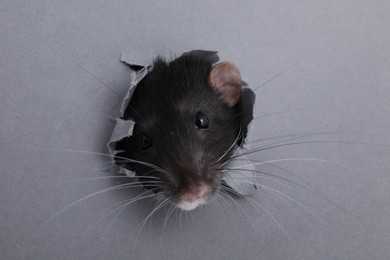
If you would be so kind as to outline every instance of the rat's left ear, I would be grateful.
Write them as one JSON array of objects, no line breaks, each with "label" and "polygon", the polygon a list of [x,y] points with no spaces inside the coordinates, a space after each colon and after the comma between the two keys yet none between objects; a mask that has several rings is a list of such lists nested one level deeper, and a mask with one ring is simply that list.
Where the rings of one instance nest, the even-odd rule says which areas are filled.
[{"label": "rat's left ear", "polygon": [[213,90],[221,95],[221,101],[228,105],[230,107],[232,107],[238,103],[240,99],[241,89],[241,84],[242,84],[240,72],[234,64],[230,62],[223,62],[213,67],[209,75],[208,80],[209,85],[211,86]]}]

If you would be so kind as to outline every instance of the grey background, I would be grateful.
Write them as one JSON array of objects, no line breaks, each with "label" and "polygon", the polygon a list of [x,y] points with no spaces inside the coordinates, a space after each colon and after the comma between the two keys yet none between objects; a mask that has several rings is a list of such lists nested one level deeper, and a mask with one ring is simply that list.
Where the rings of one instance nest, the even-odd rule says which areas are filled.
[{"label": "grey background", "polygon": [[[389,158],[390,130],[390,5],[388,1],[339,0],[328,1],[15,1],[2,0],[0,4],[0,137],[0,170],[0,239],[1,259],[390,259],[390,162]],[[150,63],[155,54],[176,55],[192,49],[219,50],[221,58],[231,60],[239,67],[245,80],[254,88],[281,73],[282,74],[257,91],[255,115],[248,142],[261,138],[335,131],[284,142],[313,141],[330,141],[285,146],[252,154],[252,160],[292,159],[259,165],[256,169],[280,176],[284,179],[259,174],[258,182],[264,186],[248,200],[242,199],[219,201],[187,214],[174,211],[163,230],[167,212],[164,208],[150,219],[137,237],[139,225],[156,205],[153,199],[135,203],[120,212],[103,218],[120,201],[136,196],[142,190],[130,189],[102,193],[72,205],[74,201],[94,192],[122,183],[115,179],[82,180],[113,174],[104,170],[107,166],[107,157],[79,151],[106,153],[106,143],[114,126],[108,118],[116,116],[122,99],[128,87],[129,69],[118,61],[122,50],[131,53],[136,61]],[[249,144],[247,148],[255,148],[265,144],[288,139],[288,137]]]}]

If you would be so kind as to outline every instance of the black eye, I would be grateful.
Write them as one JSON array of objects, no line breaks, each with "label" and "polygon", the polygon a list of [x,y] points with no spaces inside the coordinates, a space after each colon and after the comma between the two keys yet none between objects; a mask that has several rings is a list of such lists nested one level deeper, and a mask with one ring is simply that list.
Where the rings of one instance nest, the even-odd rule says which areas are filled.
[{"label": "black eye", "polygon": [[203,129],[208,128],[209,124],[209,120],[206,114],[202,113],[203,112],[198,112],[196,116],[196,119],[195,124],[199,129]]},{"label": "black eye", "polygon": [[141,149],[145,151],[146,150],[152,146],[152,142],[150,138],[144,134],[141,134],[139,138],[139,145]]}]

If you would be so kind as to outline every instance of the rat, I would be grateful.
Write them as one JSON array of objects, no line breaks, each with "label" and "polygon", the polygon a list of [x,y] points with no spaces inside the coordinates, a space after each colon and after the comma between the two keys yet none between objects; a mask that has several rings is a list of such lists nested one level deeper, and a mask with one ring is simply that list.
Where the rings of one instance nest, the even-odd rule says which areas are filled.
[{"label": "rat", "polygon": [[125,167],[134,172],[144,187],[164,196],[179,209],[186,210],[192,210],[212,199],[224,183],[223,178],[225,166],[238,147],[243,145],[248,132],[248,126],[253,118],[254,92],[246,87],[246,83],[242,81],[240,71],[232,62],[226,61],[218,63],[219,58],[216,52],[199,50],[195,50],[183,54],[177,58],[169,61],[162,56],[158,56],[154,59],[151,72],[139,82],[123,115],[123,120],[131,120],[135,122],[132,135],[123,139],[117,143],[116,149],[123,151],[117,155],[117,160],[129,159]]}]

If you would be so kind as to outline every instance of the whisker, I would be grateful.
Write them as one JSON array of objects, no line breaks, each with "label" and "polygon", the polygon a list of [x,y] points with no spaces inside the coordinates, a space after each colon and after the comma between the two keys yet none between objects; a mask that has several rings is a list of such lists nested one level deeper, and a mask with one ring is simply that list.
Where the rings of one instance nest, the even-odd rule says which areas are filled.
[{"label": "whisker", "polygon": [[166,227],[170,216],[176,208],[175,205],[172,204],[168,211],[168,212],[164,221],[164,223],[162,229],[162,234],[163,232]]},{"label": "whisker", "polygon": [[239,170],[243,168],[259,165],[273,163],[277,162],[292,161],[310,161],[322,163],[328,163],[332,164],[349,169],[351,169],[361,171],[361,169],[357,168],[338,162],[330,160],[321,159],[311,158],[281,158],[283,159],[278,159],[262,161],[250,164],[245,165],[240,167],[233,168],[230,170]]},{"label": "whisker", "polygon": [[[268,189],[289,200],[295,203],[304,209],[308,212],[318,220],[327,226],[327,227],[333,231],[332,227],[325,221],[316,214],[311,210],[307,207],[292,197],[282,192],[268,186],[264,185],[258,184],[259,187],[266,189]],[[237,180],[238,182],[247,183],[251,183],[249,182]]]},{"label": "whisker", "polygon": [[286,68],[286,69],[281,72],[277,74],[273,77],[263,83],[255,89],[252,91],[256,92],[259,89],[263,87],[275,79],[279,77],[290,70],[291,69],[300,63],[303,60],[300,60],[290,66]]},{"label": "whisker", "polygon": [[331,205],[337,208],[343,212],[348,216],[354,219],[360,223],[362,222],[359,220],[354,216],[345,208],[328,198],[320,192],[310,188],[310,183],[309,183],[304,179],[298,176],[295,176],[298,174],[296,174],[291,171],[287,170],[284,168],[270,163],[269,165],[275,168],[283,171],[294,176],[296,178],[297,178],[305,184],[308,186],[305,186],[298,183],[293,182],[295,185],[315,195],[329,203]]},{"label": "whisker", "polygon": [[[126,109],[127,111],[127,108],[129,108],[140,117],[140,119],[144,121],[145,122],[146,120],[136,109],[129,104],[128,105]],[[127,114],[125,111],[125,117]]]},{"label": "whisker", "polygon": [[219,190],[219,191],[215,193],[214,199],[210,201],[210,205],[214,205],[214,204],[218,206],[218,207],[221,212],[221,216],[224,215],[223,212],[223,208],[224,206],[227,210],[226,202],[227,203],[226,201],[221,194],[221,190]]},{"label": "whisker", "polygon": [[236,138],[232,144],[228,149],[217,161],[218,162],[220,162],[222,159],[224,157],[235,147],[237,142],[242,135],[242,126],[240,125],[239,131]]},{"label": "whisker", "polygon": [[[270,173],[262,171],[257,170],[241,169],[224,169],[227,171],[231,171],[227,173],[229,174],[232,173],[237,173],[243,176],[240,178],[244,178],[246,179],[248,178],[244,175],[239,173],[238,171],[242,171],[255,172],[261,174],[266,175],[266,176],[258,175],[254,176],[257,178],[260,178],[265,179],[270,181],[275,182],[284,186],[286,186],[290,188],[292,188],[292,186],[274,179],[275,178],[280,179],[292,184],[299,185],[299,184],[289,179]],[[238,179],[241,177],[239,176],[235,176],[234,179]],[[257,182],[253,182],[252,184],[257,185]],[[268,176],[271,176],[269,177],[265,177]]]},{"label": "whisker", "polygon": [[[27,149],[38,150],[49,151],[58,152],[62,152],[79,153],[95,155],[99,155],[109,157],[115,157],[115,155],[112,155],[108,153],[103,153],[91,151],[83,150],[64,149],[53,148],[37,147],[29,146],[24,147]],[[125,159],[127,158],[122,157]]]},{"label": "whisker", "polygon": [[166,198],[166,199],[159,203],[148,215],[140,224],[141,225],[138,232],[137,233],[136,239],[134,245],[133,244],[133,249],[135,249],[137,243],[140,235],[144,226],[150,217],[158,210],[168,203],[169,199],[170,198]]},{"label": "whisker", "polygon": [[55,186],[56,185],[68,184],[73,183],[89,181],[97,180],[114,179],[130,179],[133,177],[125,176],[101,176],[99,177],[93,177],[80,179],[74,180],[64,181],[56,183],[51,184],[43,187],[42,188]]},{"label": "whisker", "polygon": [[187,224],[191,224],[190,223],[188,219],[188,212],[187,209],[184,213],[185,217],[186,215]]},{"label": "whisker", "polygon": [[247,196],[242,195],[231,188],[226,186],[222,187],[226,190],[231,192],[236,195],[249,201],[252,205],[256,205],[257,206],[271,218],[276,225],[277,223],[277,225],[289,241],[290,241],[290,237],[281,224],[271,213],[260,204],[254,200]]},{"label": "whisker", "polygon": [[93,193],[87,195],[69,204],[60,210],[58,211],[46,220],[41,226],[41,228],[42,228],[48,224],[49,222],[62,213],[75,205],[85,200],[102,193],[111,191],[129,188],[134,188],[134,184],[133,186],[132,183],[124,183],[126,184],[115,185],[117,186],[107,188]]},{"label": "whisker", "polygon": [[151,194],[143,196],[145,194],[150,192],[149,190],[144,192],[134,198],[124,200],[114,204],[115,205],[111,205],[111,207],[115,206],[119,204],[123,204],[121,206],[117,207],[105,214],[92,224],[87,227],[87,229],[82,236],[82,237],[86,235],[91,229],[99,223],[106,218],[119,210],[119,211],[116,216],[118,216],[122,211],[123,210],[130,205],[138,201],[148,198],[154,197],[156,195],[152,194]]},{"label": "whisker", "polygon": [[69,59],[71,62],[75,64],[88,73],[103,85],[113,93],[120,99],[124,98],[122,97],[115,91],[106,83],[85,67],[74,60],[73,59]]},{"label": "whisker", "polygon": [[287,114],[291,112],[296,112],[304,110],[305,109],[299,109],[293,110],[289,109],[291,110],[282,110],[268,113],[264,114],[258,115],[257,116],[253,118],[252,122],[258,120],[258,119],[262,119],[268,117],[280,114]]},{"label": "whisker", "polygon": [[176,208],[175,205],[172,204],[168,210],[166,215],[165,218],[160,234],[159,244],[159,248],[161,249],[162,237],[167,226],[168,220],[171,215]]},{"label": "whisker", "polygon": [[291,134],[276,136],[272,136],[270,137],[257,139],[250,142],[247,142],[248,145],[260,142],[271,140],[283,138],[292,137],[294,138],[282,140],[275,143],[272,143],[268,145],[273,145],[278,143],[281,142],[294,140],[304,138],[320,135],[327,135],[338,134],[342,133],[341,131],[333,130],[330,131],[313,132],[307,133],[299,133]]},{"label": "whisker", "polygon": [[[276,139],[287,137],[290,137],[291,135],[291,138],[285,139],[267,144],[263,145],[258,148],[255,148],[257,149],[261,149],[266,148],[271,146],[275,146],[279,144],[283,144],[289,141],[297,140],[314,136],[319,135],[324,135],[329,134],[340,133],[337,131],[326,131],[324,132],[305,133],[301,134],[293,134],[275,137],[272,137],[260,139],[253,141],[252,144],[258,142]],[[251,149],[245,152],[249,152],[255,149]]]},{"label": "whisker", "polygon": [[235,158],[240,156],[252,154],[258,152],[276,148],[295,145],[310,144],[344,144],[363,145],[377,146],[389,148],[390,146],[390,145],[379,144],[371,143],[356,142],[340,141],[304,141],[300,142],[295,142],[282,144],[276,145],[265,146],[255,149],[250,150],[242,153],[234,157]]},{"label": "whisker", "polygon": [[324,220],[311,210],[307,207],[292,197],[282,192],[272,188],[268,186],[262,185],[258,185],[263,188],[268,189],[280,195],[281,196],[286,198],[292,201],[297,204],[303,208],[313,216],[316,218],[331,230],[334,231],[332,227]]},{"label": "whisker", "polygon": [[221,190],[219,191],[223,194],[232,201],[233,201],[236,206],[240,208],[243,213],[244,213],[248,220],[251,224],[253,227],[253,223],[250,217],[249,216],[249,215],[244,209],[228,192]]},{"label": "whisker", "polygon": [[[235,150],[231,157],[236,155],[243,146],[244,142],[242,142],[239,147],[239,148]],[[239,134],[236,139],[234,143],[233,144],[235,145],[238,139],[242,137],[243,133],[241,132],[242,128],[240,125],[240,130]],[[231,159],[229,158],[221,165],[224,166],[228,163],[228,161]]]},{"label": "whisker", "polygon": [[[277,178],[292,184],[309,192],[315,195],[329,203],[331,205],[337,208],[360,223],[360,220],[356,219],[347,209],[339,205],[325,196],[319,192],[310,188],[310,184],[306,180],[287,170],[282,167],[274,165],[271,161],[267,161],[267,165],[269,165],[273,167],[284,171],[289,174],[293,175],[296,178],[303,182],[306,186],[302,185],[299,183],[283,177],[273,174],[261,171],[255,171],[253,172],[264,174],[274,178]],[[333,161],[316,159],[302,158],[298,158],[304,160],[312,160],[320,162],[325,162],[338,165],[345,168],[360,171],[361,169]],[[284,185],[292,189],[293,187],[284,183],[278,181],[271,178],[266,178],[271,181]],[[250,171],[254,171],[249,169],[239,169],[239,171]],[[264,176],[257,175],[256,178],[265,178]],[[257,185],[257,183],[253,183],[248,181],[249,184]],[[236,174],[237,170],[234,170],[232,172]],[[236,177],[237,181],[241,181]],[[291,159],[297,159],[295,158],[288,158]],[[227,170],[232,170],[231,168]]]},{"label": "whisker", "polygon": [[130,159],[131,158],[122,157],[117,155],[113,155],[105,153],[96,152],[90,151],[80,150],[64,149],[44,148],[30,147],[30,149],[37,150],[37,149],[45,151],[64,152],[74,153],[89,154],[104,156],[112,158],[117,158],[125,160],[128,162],[141,164],[157,170],[162,172],[168,174],[166,171],[157,166],[153,164],[136,160]]},{"label": "whisker", "polygon": [[180,211],[179,216],[179,223],[180,231],[182,231],[182,222],[181,217],[182,219],[182,212],[184,211],[180,210],[179,213]]},{"label": "whisker", "polygon": [[[86,165],[84,167],[89,170],[103,171],[106,172],[110,170],[112,166],[113,162],[114,161],[108,160],[104,160],[106,161],[97,162]],[[124,163],[126,162],[122,161],[117,160],[116,163]]]}]

